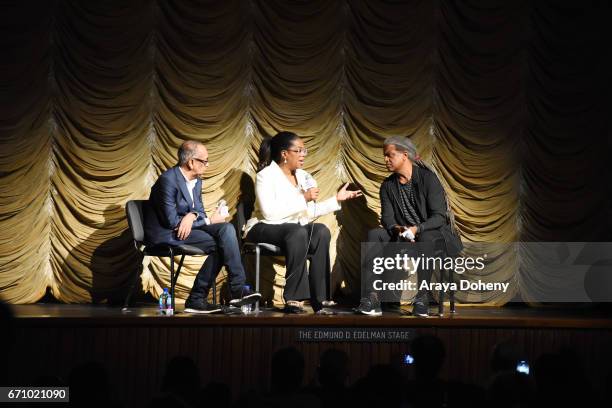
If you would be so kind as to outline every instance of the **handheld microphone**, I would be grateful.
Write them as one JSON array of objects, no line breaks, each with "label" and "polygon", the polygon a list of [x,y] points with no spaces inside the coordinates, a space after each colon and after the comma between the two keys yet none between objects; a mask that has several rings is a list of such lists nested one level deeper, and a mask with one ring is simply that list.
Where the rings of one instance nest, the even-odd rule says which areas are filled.
[{"label": "handheld microphone", "polygon": [[303,188],[304,188],[306,192],[308,190],[311,188],[316,188],[318,185],[316,181],[312,176],[311,174],[307,173],[306,172],[305,180]]},{"label": "handheld microphone", "polygon": [[316,181],[312,176],[311,174],[307,173],[306,174],[304,184],[303,186],[304,192],[308,191],[309,189],[318,187],[318,185]]}]

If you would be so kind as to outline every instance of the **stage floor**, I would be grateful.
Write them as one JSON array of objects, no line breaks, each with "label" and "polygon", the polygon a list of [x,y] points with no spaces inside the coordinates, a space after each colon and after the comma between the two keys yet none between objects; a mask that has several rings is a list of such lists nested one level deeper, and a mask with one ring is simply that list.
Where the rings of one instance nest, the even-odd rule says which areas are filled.
[{"label": "stage floor", "polygon": [[500,307],[488,307],[458,306],[455,314],[449,313],[449,307],[445,307],[444,316],[437,316],[437,307],[430,307],[430,316],[426,318],[410,316],[410,307],[405,306],[402,314],[384,312],[383,316],[375,317],[353,314],[350,308],[336,307],[337,314],[320,316],[310,313],[302,315],[287,315],[273,309],[263,310],[259,313],[250,315],[232,314],[195,315],[182,312],[184,306],[177,306],[177,313],[173,316],[160,316],[154,304],[134,306],[125,311],[120,307],[114,307],[103,305],[32,304],[11,306],[18,326],[96,325],[131,326],[145,325],[150,326],[258,326],[328,326],[361,327],[393,326],[402,327],[497,327],[538,328],[612,329],[612,320],[609,313],[581,305],[573,307],[531,307],[523,305]]}]

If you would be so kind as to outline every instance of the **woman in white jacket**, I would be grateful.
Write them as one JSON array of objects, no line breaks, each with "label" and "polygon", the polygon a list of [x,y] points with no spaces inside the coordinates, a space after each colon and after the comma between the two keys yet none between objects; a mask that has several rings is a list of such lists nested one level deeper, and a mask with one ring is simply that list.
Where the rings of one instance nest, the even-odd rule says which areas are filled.
[{"label": "woman in white jacket", "polygon": [[[247,224],[247,240],[254,242],[265,242],[279,246],[283,249],[286,259],[286,281],[284,291],[285,306],[284,311],[288,313],[304,313],[301,301],[309,298],[314,311],[320,312],[325,297],[326,285],[325,278],[330,269],[329,247],[330,241],[330,230],[322,223],[309,223],[318,217],[340,209],[340,202],[360,196],[361,191],[347,191],[348,183],[333,197],[318,202],[319,189],[311,175],[302,169],[307,152],[303,142],[296,134],[289,132],[281,132],[272,138],[264,139],[260,148],[258,172],[256,178],[256,204],[252,219]],[[307,255],[311,255],[309,270],[306,274],[305,265]]]}]

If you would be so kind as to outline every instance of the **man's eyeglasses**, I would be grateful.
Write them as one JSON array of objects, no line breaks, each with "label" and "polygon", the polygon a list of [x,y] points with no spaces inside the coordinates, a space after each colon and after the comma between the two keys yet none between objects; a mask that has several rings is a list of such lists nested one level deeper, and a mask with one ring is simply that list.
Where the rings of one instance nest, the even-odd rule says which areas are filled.
[{"label": "man's eyeglasses", "polygon": [[289,151],[295,152],[299,154],[302,154],[307,155],[308,153],[308,149],[306,148],[301,148],[297,149],[286,149]]},{"label": "man's eyeglasses", "polygon": [[207,165],[209,164],[209,160],[204,160],[197,158],[193,157],[195,158],[192,158],[192,159],[197,161],[206,166]]}]

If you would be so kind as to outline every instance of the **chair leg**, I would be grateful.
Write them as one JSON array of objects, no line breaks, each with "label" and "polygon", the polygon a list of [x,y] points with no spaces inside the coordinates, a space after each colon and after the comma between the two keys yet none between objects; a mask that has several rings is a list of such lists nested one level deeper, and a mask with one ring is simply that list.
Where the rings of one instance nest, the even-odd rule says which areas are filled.
[{"label": "chair leg", "polygon": [[174,255],[172,249],[170,249],[171,257],[170,256],[171,262],[171,291],[170,289],[171,297],[171,302],[173,310],[175,309],[175,291],[176,283],[182,267],[185,256],[183,253],[181,256],[176,273],[174,273]]},{"label": "chair leg", "polygon": [[[170,266],[170,289],[171,301],[173,304],[174,300],[174,256],[172,248],[169,248]],[[174,309],[174,303],[172,306],[173,306]]]},{"label": "chair leg", "polygon": [[[260,249],[259,245],[255,245],[255,250],[255,292],[259,293],[260,287],[260,260],[261,258]],[[258,300],[255,305],[255,313],[259,313],[260,309],[259,308],[259,300]]]},{"label": "chair leg", "polygon": [[332,284],[331,267],[328,272],[326,274],[326,299],[328,301],[332,301],[332,294],[331,292]]},{"label": "chair leg", "polygon": [[130,283],[130,286],[123,305],[122,311],[127,311],[129,307],[129,303],[131,299],[133,292],[134,291],[139,277],[141,276],[143,269],[142,263],[144,259],[144,255],[140,254],[143,256],[141,256],[139,266]]},{"label": "chair leg", "polygon": [[[440,288],[439,293],[439,298],[438,315],[443,317],[444,313],[444,290]],[[445,279],[445,273],[444,269],[440,269],[440,280],[442,284],[444,283]]]},{"label": "chair leg", "polygon": [[[452,314],[456,313],[455,304],[455,291],[453,290],[449,290],[450,309],[450,313]],[[448,272],[448,281],[452,283],[453,281],[453,274],[452,276],[453,271],[449,269]]]},{"label": "chair leg", "polygon": [[212,284],[212,290],[213,304],[217,305],[217,296],[216,281],[216,277],[213,277]]}]

